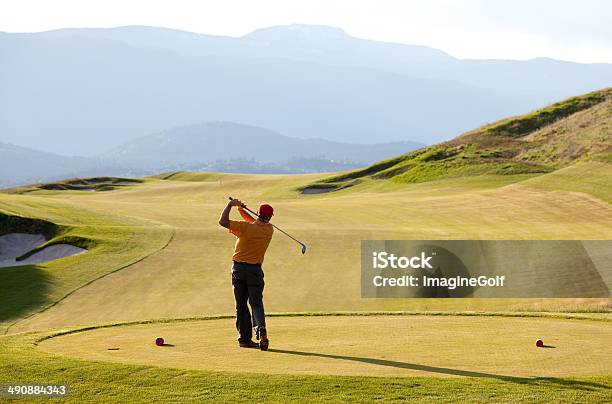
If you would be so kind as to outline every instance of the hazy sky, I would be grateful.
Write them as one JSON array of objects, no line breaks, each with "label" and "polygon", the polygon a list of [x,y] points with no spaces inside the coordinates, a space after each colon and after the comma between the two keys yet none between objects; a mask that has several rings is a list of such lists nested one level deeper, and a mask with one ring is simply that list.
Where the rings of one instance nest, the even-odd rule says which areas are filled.
[{"label": "hazy sky", "polygon": [[107,27],[125,25],[151,25],[181,29],[200,33],[239,36],[261,27],[294,23],[319,24],[341,27],[354,36],[379,40],[432,46],[461,58],[495,58],[524,59],[540,56],[583,62],[612,62],[612,1],[602,0],[215,0],[0,0],[0,30],[11,32],[33,32],[65,27]]}]

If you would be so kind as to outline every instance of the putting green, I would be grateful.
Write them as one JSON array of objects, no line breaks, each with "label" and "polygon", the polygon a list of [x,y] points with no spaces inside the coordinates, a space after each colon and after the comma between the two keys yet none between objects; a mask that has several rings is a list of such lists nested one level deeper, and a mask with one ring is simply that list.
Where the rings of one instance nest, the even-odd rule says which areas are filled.
[{"label": "putting green", "polygon": [[[378,376],[477,377],[548,377],[602,375],[612,374],[612,322],[598,321],[527,317],[395,315],[357,316],[269,317],[270,350],[265,352],[237,347],[232,319],[201,320],[116,326],[82,331],[58,336],[42,341],[38,348],[51,353],[91,360],[176,368],[242,372]],[[157,347],[154,343],[155,337],[165,337],[167,346]],[[547,347],[537,348],[534,341],[538,338],[543,339]]]}]

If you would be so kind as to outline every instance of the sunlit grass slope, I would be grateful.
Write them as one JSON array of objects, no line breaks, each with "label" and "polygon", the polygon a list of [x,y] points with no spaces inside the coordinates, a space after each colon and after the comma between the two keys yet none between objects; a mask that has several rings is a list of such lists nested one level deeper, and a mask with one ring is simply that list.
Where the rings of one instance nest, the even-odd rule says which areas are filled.
[{"label": "sunlit grass slope", "polygon": [[20,319],[30,316],[49,307],[79,288],[107,274],[128,266],[162,248],[170,239],[173,231],[170,227],[157,222],[133,217],[119,216],[88,208],[86,204],[74,204],[55,198],[0,194],[0,221],[5,225],[0,227],[3,233],[36,231],[35,227],[12,228],[10,223],[19,222],[21,217],[43,219],[52,229],[41,232],[51,239],[46,244],[65,243],[79,245],[88,249],[88,253],[41,264],[4,268],[0,268],[0,332],[4,333],[9,326]]},{"label": "sunlit grass slope", "polygon": [[[584,179],[587,175],[600,185],[590,188],[604,188],[610,177],[596,172],[610,169],[606,163],[589,163],[567,171],[563,187],[545,179],[564,172],[543,175],[483,176],[414,184],[400,184],[372,179],[342,191],[317,195],[302,195],[294,190],[325,175],[269,175],[175,174],[168,180],[154,179],[140,185],[110,192],[38,191],[34,194],[2,197],[27,214],[30,206],[45,206],[42,211],[31,210],[30,214],[53,218],[65,209],[83,209],[101,214],[96,219],[104,235],[106,219],[162,223],[174,229],[174,238],[166,248],[153,256],[80,289],[50,309],[16,324],[14,331],[127,320],[232,313],[233,303],[229,274],[234,238],[217,225],[217,219],[229,195],[240,198],[252,207],[262,202],[272,203],[276,210],[274,222],[308,244],[308,254],[302,255],[297,244],[279,233],[275,235],[264,265],[266,280],[265,300],[269,312],[360,310],[441,310],[452,311],[475,310],[610,310],[610,299],[360,299],[360,241],[366,239],[608,239],[612,237],[612,208],[609,203],[584,192]],[[145,255],[144,247],[153,249],[153,242],[131,248],[134,255]],[[92,226],[90,236],[97,235]]]},{"label": "sunlit grass slope", "polygon": [[592,161],[576,164],[556,171],[547,175],[534,177],[521,183],[521,185],[555,191],[576,192],[588,194],[612,204],[612,164],[603,162]]},{"label": "sunlit grass slope", "polygon": [[[360,299],[360,241],[368,239],[610,239],[612,235],[612,175],[610,130],[612,123],[612,89],[605,89],[566,100],[522,116],[509,118],[477,129],[448,142],[426,148],[358,170],[338,175],[261,175],[170,172],[137,182],[118,178],[79,179],[16,189],[0,197],[0,211],[15,215],[44,219],[61,226],[57,236],[92,245],[90,253],[44,265],[0,270],[7,301],[2,321],[13,322],[59,302],[41,313],[18,322],[11,330],[25,330],[123,320],[232,313],[233,301],[228,276],[234,238],[216,224],[218,216],[229,196],[240,198],[252,207],[264,201],[276,207],[274,222],[308,244],[308,253],[302,256],[296,243],[277,232],[265,263],[267,284],[266,301],[269,311],[376,310],[610,310],[610,299],[575,300],[466,299],[456,300]],[[125,267],[165,245],[172,233],[172,242],[155,256]],[[307,187],[335,191],[307,196],[299,192]],[[125,268],[83,287],[87,283],[119,268]]]}]

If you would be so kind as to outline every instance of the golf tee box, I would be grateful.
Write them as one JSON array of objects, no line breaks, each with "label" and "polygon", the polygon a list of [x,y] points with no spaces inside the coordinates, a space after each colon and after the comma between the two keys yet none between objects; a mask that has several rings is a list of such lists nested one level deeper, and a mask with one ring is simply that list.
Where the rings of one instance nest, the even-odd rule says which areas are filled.
[{"label": "golf tee box", "polygon": [[612,280],[612,240],[386,240],[364,240],[361,244],[361,295],[365,298],[609,298]]}]

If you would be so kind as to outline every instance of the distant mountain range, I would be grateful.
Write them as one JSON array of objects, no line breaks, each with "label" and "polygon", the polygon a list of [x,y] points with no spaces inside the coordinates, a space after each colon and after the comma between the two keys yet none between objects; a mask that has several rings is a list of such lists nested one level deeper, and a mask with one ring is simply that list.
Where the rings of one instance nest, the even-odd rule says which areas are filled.
[{"label": "distant mountain range", "polygon": [[291,25],[261,29],[239,38],[204,35],[161,28],[132,26],[109,29],[66,29],[32,34],[0,33],[0,134],[3,142],[59,154],[94,156],[144,135],[201,121],[232,121],[262,127],[297,138],[316,138],[345,143],[375,143],[410,140],[430,144],[451,138],[458,133],[505,116],[523,113],[558,99],[612,85],[612,64],[581,64],[545,59],[522,61],[484,60],[460,60],[430,47],[395,44],[354,38],[337,28],[301,25]]},{"label": "distant mountain range", "polygon": [[341,143],[318,139],[301,139],[291,138],[263,128],[227,122],[211,122],[171,129],[135,139],[111,150],[92,157],[68,157],[7,144],[0,142],[0,186],[18,185],[67,178],[114,175],[119,176],[135,176],[155,174],[161,171],[186,170],[265,173],[333,172],[362,167],[380,159],[420,148],[423,144],[412,142],[399,142],[369,145]]},{"label": "distant mountain range", "polygon": [[336,162],[366,164],[396,154],[398,150],[410,151],[420,148],[423,144],[412,142],[399,142],[369,145],[340,143],[321,139],[299,139],[283,136],[273,131],[257,127],[227,122],[212,122],[196,125],[181,127],[138,138],[101,155],[102,161],[122,166],[129,166],[144,169],[154,169],[163,166],[199,164],[205,162],[239,159],[253,160],[263,163],[275,163],[284,162],[294,157],[311,158],[322,158]]},{"label": "distant mountain range", "polygon": [[68,157],[17,146],[0,142],[0,188],[31,183],[67,178],[96,176],[101,175],[119,175],[130,170],[121,167],[105,165],[100,159],[80,157]]}]

